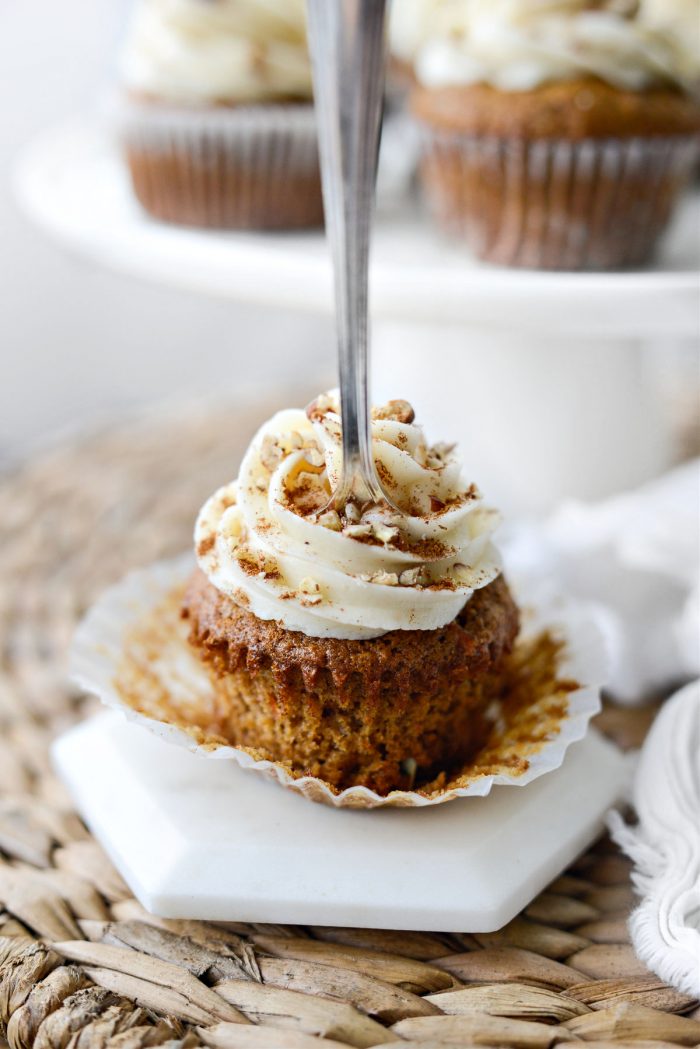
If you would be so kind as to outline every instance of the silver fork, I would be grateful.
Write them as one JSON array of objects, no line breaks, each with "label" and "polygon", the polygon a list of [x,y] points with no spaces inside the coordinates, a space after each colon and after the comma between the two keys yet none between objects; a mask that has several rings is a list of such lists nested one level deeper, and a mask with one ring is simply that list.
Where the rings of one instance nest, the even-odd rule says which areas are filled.
[{"label": "silver fork", "polygon": [[372,451],[368,377],[368,273],[369,245],[383,104],[385,47],[385,0],[308,0],[308,32],[313,74],[326,228],[332,251],[334,270],[342,425],[342,470],[329,504],[341,512],[348,502],[386,504],[394,510],[398,509],[382,487],[375,468]]}]

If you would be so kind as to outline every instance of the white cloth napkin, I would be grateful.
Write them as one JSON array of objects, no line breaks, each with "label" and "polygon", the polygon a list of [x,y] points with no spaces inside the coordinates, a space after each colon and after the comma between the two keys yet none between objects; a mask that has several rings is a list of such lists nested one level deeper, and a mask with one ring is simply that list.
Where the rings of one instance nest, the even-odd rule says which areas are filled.
[{"label": "white cloth napkin", "polygon": [[617,701],[639,704],[655,689],[700,674],[700,460],[695,460],[644,486],[596,504],[568,501],[546,521],[516,529],[504,542],[506,569],[514,574],[550,579],[550,587],[599,605],[611,649],[612,670],[609,685]]},{"label": "white cloth napkin", "polygon": [[664,704],[643,746],[634,781],[633,800],[638,819],[638,825],[627,826],[618,813],[612,813],[608,821],[613,837],[636,864],[632,881],[643,900],[630,919],[631,936],[636,953],[661,979],[692,997],[700,998],[700,681],[695,681],[680,690]]},{"label": "white cloth napkin", "polygon": [[[636,490],[596,504],[568,502],[545,521],[517,526],[504,537],[505,570],[515,578],[536,579],[549,595],[561,593],[586,601],[608,638],[611,661],[610,689],[617,701],[640,704],[652,691],[700,674],[700,460],[693,461]],[[682,688],[664,705],[644,745],[635,778],[632,798],[640,823],[628,828],[617,813],[609,820],[614,837],[635,863],[633,882],[643,900],[629,921],[636,954],[663,980],[693,997],[700,997],[700,681]]]}]

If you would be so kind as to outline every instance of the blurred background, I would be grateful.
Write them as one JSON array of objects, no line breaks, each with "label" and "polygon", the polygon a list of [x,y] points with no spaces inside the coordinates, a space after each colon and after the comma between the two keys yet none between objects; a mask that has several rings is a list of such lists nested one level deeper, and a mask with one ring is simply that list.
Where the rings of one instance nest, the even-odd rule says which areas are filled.
[{"label": "blurred background", "polygon": [[[5,0],[0,17],[0,59],[5,75],[0,129],[1,315],[5,380],[0,386],[0,465],[11,464],[62,433],[103,425],[135,410],[225,393],[246,405],[298,403],[335,383],[335,349],[332,320],[326,313],[293,311],[171,289],[114,272],[81,258],[44,234],[19,211],[13,186],[17,158],[36,135],[68,118],[96,111],[115,86],[117,53],[131,5],[128,0]],[[378,396],[412,397],[431,438],[460,438],[468,470],[506,511],[550,509],[560,496],[600,497],[641,483],[696,448],[700,370],[697,335],[665,335],[663,314],[655,320],[653,337],[644,340],[549,329],[552,318],[547,309],[540,330],[514,325],[507,296],[500,314],[490,325],[412,325],[384,316],[376,326],[375,387]],[[697,210],[681,220],[697,224]]]},{"label": "blurred background", "polygon": [[112,86],[117,49],[131,4],[123,0],[4,0],[0,14],[0,66],[3,71],[2,113],[0,117],[0,245],[2,360],[4,380],[0,385],[0,465],[6,465],[56,434],[79,427],[96,425],[121,416],[125,410],[165,400],[221,392],[222,383],[245,402],[260,396],[274,378],[281,388],[298,388],[300,396],[310,395],[333,382],[335,363],[331,320],[325,317],[281,310],[270,311],[166,289],[113,273],[70,255],[26,220],[12,197],[13,166],[22,147],[40,130],[97,104]]}]

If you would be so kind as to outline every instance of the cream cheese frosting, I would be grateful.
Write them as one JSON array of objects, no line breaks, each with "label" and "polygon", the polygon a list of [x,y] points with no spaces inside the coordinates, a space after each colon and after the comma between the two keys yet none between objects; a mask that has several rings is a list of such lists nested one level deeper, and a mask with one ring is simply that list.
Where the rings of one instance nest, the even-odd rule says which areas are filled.
[{"label": "cream cheese frosting", "polygon": [[700,80],[700,0],[640,0],[640,18],[647,24],[675,37],[684,75],[690,80],[696,82]]},{"label": "cream cheese frosting", "polygon": [[613,0],[597,4],[587,0],[446,0],[422,45],[416,51],[415,65],[418,81],[429,87],[478,83],[486,83],[503,90],[530,90],[549,82],[593,76],[625,90],[642,90],[656,83],[670,83],[688,90],[688,58],[682,37],[638,16],[634,0]]},{"label": "cream cheese frosting", "polygon": [[195,547],[200,568],[216,588],[259,617],[315,637],[364,639],[399,629],[433,630],[452,622],[475,590],[491,582],[500,573],[500,559],[491,539],[499,514],[484,506],[477,488],[462,481],[460,465],[450,445],[428,445],[409,405],[399,400],[373,412],[372,428],[373,450],[378,474],[401,513],[377,506],[363,507],[350,502],[340,512],[325,509],[338,479],[341,463],[341,422],[336,394],[320,396],[307,410],[282,410],[260,428],[243,459],[237,480],[219,489],[203,506],[195,527]]},{"label": "cream cheese frosting", "polygon": [[139,0],[127,34],[121,62],[122,79],[129,90],[177,103],[262,102],[291,97],[312,98],[311,69],[306,40],[306,9],[304,0]]},{"label": "cream cheese frosting", "polygon": [[412,63],[426,40],[440,33],[442,25],[449,34],[456,0],[397,0],[391,5],[389,23],[389,41],[392,54],[403,61]]}]

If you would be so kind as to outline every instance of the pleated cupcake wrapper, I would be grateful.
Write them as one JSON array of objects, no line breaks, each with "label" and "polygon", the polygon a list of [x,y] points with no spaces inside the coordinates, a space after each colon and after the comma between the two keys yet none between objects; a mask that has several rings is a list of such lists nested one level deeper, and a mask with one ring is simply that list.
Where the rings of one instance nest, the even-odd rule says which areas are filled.
[{"label": "pleated cupcake wrapper", "polygon": [[297,169],[313,170],[318,164],[317,134],[314,110],[311,103],[268,104],[200,107],[177,106],[126,99],[110,105],[108,112],[121,141],[141,148],[167,152],[174,148],[186,150],[205,150],[210,143],[223,144],[234,155],[244,157],[266,169],[277,148],[283,143],[294,146],[291,152]]},{"label": "pleated cupcake wrapper", "polygon": [[[322,210],[316,124],[313,105],[302,103],[196,107],[174,106],[126,98],[108,105],[109,118],[128,160],[135,192],[146,209],[158,217],[177,222],[215,226],[278,228],[321,225]],[[305,186],[305,193],[296,192],[295,184]]]},{"label": "pleated cupcake wrapper", "polygon": [[681,135],[643,139],[528,140],[448,133],[421,125],[423,184],[428,203],[438,223],[448,232],[465,238],[479,258],[504,265],[551,269],[603,269],[639,265],[649,260],[700,154],[699,138]]},{"label": "pleated cupcake wrapper", "polygon": [[[132,573],[101,596],[78,628],[72,649],[71,678],[81,689],[99,697],[101,701],[169,743],[178,744],[209,759],[232,760],[248,771],[260,773],[311,800],[336,807],[375,808],[384,806],[419,807],[444,803],[458,797],[486,796],[494,786],[523,786],[562,765],[568,746],[584,737],[590,718],[600,710],[599,688],[606,680],[608,659],[604,637],[590,606],[557,600],[535,610],[528,607],[528,593],[517,594],[523,610],[522,637],[534,637],[545,628],[564,643],[557,667],[557,678],[580,682],[580,686],[567,694],[566,709],[559,714],[556,729],[538,748],[524,748],[520,770],[514,771],[512,745],[504,741],[502,754],[489,746],[488,769],[495,769],[501,757],[504,765],[498,772],[480,771],[477,754],[473,764],[459,773],[459,782],[427,794],[419,790],[395,791],[384,797],[361,785],[338,791],[319,778],[293,774],[287,766],[264,758],[250,748],[225,745],[188,724],[159,720],[142,712],[148,705],[147,695],[126,697],[118,685],[127,640],[171,595],[181,593],[194,565],[190,554],[171,561],[162,561]],[[163,623],[162,635],[148,650],[148,674],[157,679],[157,688],[175,699],[179,710],[208,708],[214,694],[209,677],[197,654],[187,641],[188,625],[180,619],[174,598],[171,619]]]}]

